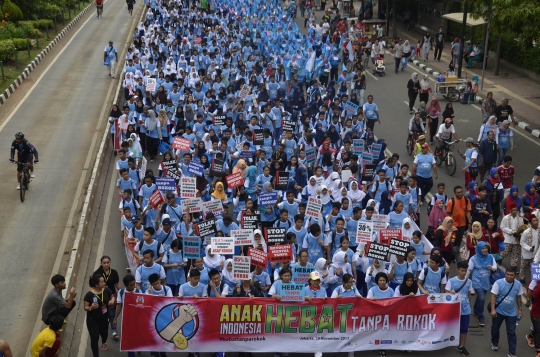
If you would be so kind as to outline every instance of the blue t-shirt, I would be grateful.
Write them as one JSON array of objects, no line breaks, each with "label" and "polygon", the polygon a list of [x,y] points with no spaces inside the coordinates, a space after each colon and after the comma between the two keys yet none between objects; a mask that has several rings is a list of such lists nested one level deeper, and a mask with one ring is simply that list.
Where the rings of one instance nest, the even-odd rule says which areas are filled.
[{"label": "blue t-shirt", "polygon": [[452,277],[448,282],[446,286],[446,290],[451,290],[456,291],[460,289],[458,293],[461,299],[461,315],[471,315],[471,309],[469,297],[469,291],[471,290],[472,284],[471,280],[468,278],[466,284],[464,280],[460,280],[456,277]]},{"label": "blue t-shirt", "polygon": [[423,154],[417,155],[414,162],[417,164],[417,176],[419,176],[423,178],[431,178],[432,176],[431,172],[432,168],[432,166],[435,162],[434,157],[431,153],[429,153],[425,155]]},{"label": "blue t-shirt", "polygon": [[[522,284],[517,280],[514,280],[514,284],[510,284],[506,282],[505,278],[496,281],[492,288],[491,292],[496,295],[496,305],[498,304],[496,311],[499,314],[506,316],[517,316],[517,312],[516,299],[521,297],[519,296],[523,294]],[[501,299],[506,296],[504,300]]]}]

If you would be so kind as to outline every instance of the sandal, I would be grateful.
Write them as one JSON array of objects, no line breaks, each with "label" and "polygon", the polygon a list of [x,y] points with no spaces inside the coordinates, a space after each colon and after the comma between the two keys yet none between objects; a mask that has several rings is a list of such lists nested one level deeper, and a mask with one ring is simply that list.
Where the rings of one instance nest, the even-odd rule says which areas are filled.
[{"label": "sandal", "polygon": [[108,347],[107,343],[103,343],[101,347],[102,350],[105,351],[109,348]]}]

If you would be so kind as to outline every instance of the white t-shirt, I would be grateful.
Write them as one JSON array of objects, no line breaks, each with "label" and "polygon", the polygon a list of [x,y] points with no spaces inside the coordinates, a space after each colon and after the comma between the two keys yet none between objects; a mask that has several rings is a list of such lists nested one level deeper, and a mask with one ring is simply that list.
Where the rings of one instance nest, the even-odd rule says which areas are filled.
[{"label": "white t-shirt", "polygon": [[455,132],[455,130],[453,124],[448,128],[447,129],[444,123],[440,125],[437,135],[440,139],[445,140],[449,140]]}]

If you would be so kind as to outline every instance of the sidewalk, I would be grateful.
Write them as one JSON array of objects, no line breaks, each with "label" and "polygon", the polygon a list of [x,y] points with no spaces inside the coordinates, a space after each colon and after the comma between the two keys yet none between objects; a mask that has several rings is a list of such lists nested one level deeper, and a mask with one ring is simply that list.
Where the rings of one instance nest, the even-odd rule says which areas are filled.
[{"label": "sidewalk", "polygon": [[[540,137],[540,117],[538,114],[540,110],[540,84],[531,79],[508,68],[500,64],[499,76],[495,76],[493,73],[495,62],[495,57],[490,55],[484,79],[484,90],[481,90],[478,97],[485,98],[487,92],[492,91],[494,98],[499,105],[502,98],[506,97],[510,99],[509,103],[512,107],[516,118],[520,127],[531,133],[536,137]],[[444,73],[447,69],[451,59],[450,54],[450,44],[446,42],[440,62],[433,60],[434,51],[430,51],[428,61],[419,60],[414,62],[415,65],[426,70],[431,74],[435,72]],[[420,33],[413,31],[406,31],[403,27],[398,25],[398,36],[403,39],[408,39],[411,44],[416,43],[421,36]],[[481,79],[482,73],[481,64],[474,64],[472,69],[465,68],[466,63],[464,61],[462,72],[462,77],[470,79],[474,73]]]}]

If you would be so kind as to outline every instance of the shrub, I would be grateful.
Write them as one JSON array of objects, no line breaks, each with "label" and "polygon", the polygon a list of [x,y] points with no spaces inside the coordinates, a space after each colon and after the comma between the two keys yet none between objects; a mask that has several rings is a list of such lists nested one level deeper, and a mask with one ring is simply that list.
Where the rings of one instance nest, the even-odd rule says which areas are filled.
[{"label": "shrub", "polygon": [[13,3],[9,0],[5,0],[2,9],[2,11],[9,20],[15,22],[19,21],[23,19],[23,14],[19,7]]},{"label": "shrub", "polygon": [[0,42],[0,61],[5,61],[12,58],[13,54],[16,49],[14,44],[12,40],[3,40],[1,41]]},{"label": "shrub", "polygon": [[27,39],[17,38],[13,38],[12,41],[17,51],[24,51],[28,49],[28,46]]},{"label": "shrub", "polygon": [[38,19],[40,20],[33,21],[34,27],[40,29],[45,30],[47,26],[50,30],[54,25],[53,21],[48,19]]}]

